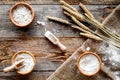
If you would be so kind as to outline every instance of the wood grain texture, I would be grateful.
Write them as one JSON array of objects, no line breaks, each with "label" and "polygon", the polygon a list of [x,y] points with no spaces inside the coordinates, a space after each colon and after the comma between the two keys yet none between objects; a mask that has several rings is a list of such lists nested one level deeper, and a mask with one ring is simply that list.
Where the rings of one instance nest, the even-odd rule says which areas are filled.
[{"label": "wood grain texture", "polygon": [[[37,78],[42,80],[46,80],[47,79],[43,79],[45,78],[49,77],[47,76],[49,75],[57,69],[62,63],[63,62],[56,61],[58,62],[54,62],[48,59],[47,57],[51,56],[55,56],[56,57],[60,56],[64,56],[64,55],[58,47],[54,45],[52,45],[52,43],[45,38],[30,38],[32,39],[26,38],[28,39],[20,39],[12,40],[0,41],[0,70],[5,77],[6,73],[3,73],[3,68],[8,66],[11,65],[11,59],[12,55],[18,51],[22,50],[26,50],[32,52],[35,57],[37,61],[37,63],[33,72],[28,80],[30,79],[31,80],[36,80],[36,78],[37,74],[38,76]],[[67,47],[68,52],[64,54],[66,54],[71,55],[74,51],[76,49],[81,46],[84,41],[84,39],[78,38],[59,38],[62,43]],[[10,80],[12,80],[12,74],[13,74],[18,75],[14,73],[16,72],[11,71],[13,72],[10,72],[11,74],[7,73],[10,75],[4,79],[9,79],[10,76]],[[22,80],[21,77],[18,76],[15,80],[20,79]],[[44,70],[46,72],[52,72],[48,74],[44,74]],[[40,75],[42,75],[46,76],[42,79],[42,76]],[[28,75],[27,77],[25,76],[24,78],[28,78]],[[51,57],[53,58],[55,57]],[[57,60],[59,60],[58,58]],[[2,76],[1,74],[0,76]],[[75,42],[77,43],[74,43]]]},{"label": "wood grain texture", "polygon": [[[1,17],[0,21],[1,25],[0,23],[0,37],[14,37],[18,38],[19,36],[19,38],[26,37],[43,37],[45,32],[45,31],[49,30],[53,33],[56,34],[57,37],[79,37],[79,32],[74,29],[73,29],[68,26],[62,25],[63,24],[58,24],[54,22],[50,21],[45,17],[48,15],[58,17],[65,19],[66,19],[66,17],[63,13],[61,7],[60,9],[60,5],[32,5],[34,9],[35,13],[36,17],[35,15],[35,19],[34,21],[28,28],[24,29],[20,29],[14,26],[11,22],[9,18],[9,11],[12,6],[13,5],[1,5],[0,8],[1,12],[0,10],[0,19]],[[87,6],[89,10],[90,10],[97,20],[101,21],[105,20],[102,18],[105,18],[112,10],[117,5],[110,5],[112,6],[106,5],[101,5],[103,6],[99,5],[100,6],[94,5],[89,5]],[[79,9],[78,5],[75,5],[75,6],[79,11],[80,7]],[[37,21],[40,21],[41,23],[39,26],[37,23]]]},{"label": "wood grain texture", "polygon": [[0,72],[0,80],[46,80],[49,75],[53,73],[52,71],[46,72],[36,71],[38,72],[34,72],[28,75],[23,75],[25,76],[17,74],[12,72],[4,74],[3,72]]},{"label": "wood grain texture", "polygon": [[[69,56],[64,59],[61,60],[66,60],[76,49],[82,45],[82,44],[86,39],[80,36],[79,35],[79,31],[76,30],[71,28],[68,26],[50,21],[49,22],[46,18],[46,15],[54,16],[64,18],[62,19],[67,19],[63,13],[61,7],[60,9],[60,5],[32,5],[35,11],[35,19],[33,23],[27,28],[21,29],[14,26],[11,22],[9,18],[9,12],[10,8],[14,5],[0,5],[0,79],[3,80],[23,80],[23,78],[26,80],[46,80],[46,78],[56,70],[62,63],[63,62],[54,62],[50,60],[46,59],[46,57],[50,57],[51,56],[55,58],[60,56],[65,57],[63,56],[67,55]],[[16,52],[21,50],[27,50],[33,53],[35,56],[37,60],[37,64],[32,74],[25,76],[21,76],[12,71],[9,73],[6,74],[1,70],[5,67],[10,65],[10,62],[11,56]],[[113,10],[116,5],[87,5],[88,9],[92,12],[96,19],[102,22],[107,15]],[[49,30],[57,36],[60,40],[68,49],[69,50],[65,53],[62,53],[60,49],[54,45],[44,37],[44,33],[48,30]],[[78,5],[72,5],[75,7],[78,9],[79,9]],[[36,22],[39,21],[42,23],[40,25]],[[58,58],[55,60],[59,60]]]},{"label": "wood grain texture", "polygon": [[[115,77],[117,79],[112,79],[115,80],[120,79],[119,74],[120,76],[120,71],[119,73],[120,68],[119,64],[120,64],[119,62],[120,59],[117,59],[116,58],[118,56],[120,56],[119,53],[120,53],[120,49],[116,47],[112,47],[112,48],[106,43],[98,41],[88,39],[88,40],[85,41],[82,46],[77,49],[70,58],[68,58],[54,73],[46,80],[111,80],[110,77],[109,77],[102,71],[101,71],[97,74],[93,76],[89,77],[87,77],[83,75],[79,72],[77,67],[76,64],[78,58],[80,54],[81,54],[86,51],[90,51],[95,52],[101,57],[103,63],[107,68],[110,72],[108,73],[112,73]],[[120,34],[120,24],[119,26],[120,16],[119,14],[120,10],[120,4],[113,12],[103,23],[106,27],[110,28],[110,29],[118,34]],[[114,59],[113,57],[111,61],[112,54],[116,53],[115,52],[115,50],[117,54],[118,53],[115,58]],[[90,50],[87,50],[87,47],[90,47]],[[117,61],[115,60],[119,60]],[[113,65],[114,64],[116,65]]]},{"label": "wood grain texture", "polygon": [[[1,4],[14,4],[21,1],[24,2],[26,2],[32,4],[59,4],[59,0],[1,0],[0,3]],[[120,2],[119,0],[63,0],[70,4],[79,4],[79,2],[81,2],[85,4],[119,4]]]}]

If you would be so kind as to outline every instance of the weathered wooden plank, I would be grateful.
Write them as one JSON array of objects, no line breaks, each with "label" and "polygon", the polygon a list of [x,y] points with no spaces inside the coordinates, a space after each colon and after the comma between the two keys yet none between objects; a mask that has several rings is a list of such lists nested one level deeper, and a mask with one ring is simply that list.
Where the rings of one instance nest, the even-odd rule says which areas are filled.
[{"label": "weathered wooden plank", "polygon": [[[51,72],[53,72],[63,63],[58,61],[57,62],[53,62],[46,57],[54,55],[57,57],[62,56],[64,56],[64,55],[64,53],[62,53],[60,49],[54,45],[52,45],[52,43],[45,38],[27,38],[25,39],[26,38],[22,39],[10,40],[0,41],[0,79],[7,80],[5,79],[10,80],[22,80],[23,78],[27,80],[46,80],[47,77],[53,73]],[[21,50],[27,50],[33,53],[36,58],[37,62],[34,70],[30,75],[25,76],[21,76],[12,71],[13,72],[7,73],[8,74],[3,73],[3,68],[7,67],[7,66],[11,65],[11,64],[10,60],[12,55],[18,51],[20,51]],[[84,41],[84,38],[80,39],[82,38],[59,38],[62,44],[63,43],[68,49],[68,53],[67,51],[65,54],[69,54],[68,55],[73,53],[75,49],[76,49],[80,46],[81,46]],[[52,58],[54,58],[53,56]],[[58,58],[57,60],[59,60]],[[74,43],[75,42],[77,43]]]},{"label": "weathered wooden plank", "polygon": [[[3,68],[10,65],[10,60],[12,55],[18,51],[22,50],[26,50],[32,52],[36,58],[37,60],[36,68],[35,69],[36,71],[49,70],[55,70],[60,66],[61,62],[55,63],[57,62],[52,62],[52,61],[47,59],[47,57],[54,55],[57,57],[61,55],[62,56],[64,55],[58,47],[54,45],[49,41],[45,38],[33,38],[29,39],[22,39],[14,40],[4,41],[0,41],[0,62],[1,62],[0,66],[0,70],[1,72]],[[81,46],[84,41],[84,38],[80,39],[82,38],[60,38],[61,43],[63,43],[67,48],[67,52],[64,54],[68,55],[66,54],[72,54],[76,48],[77,49],[80,45]]]},{"label": "weathered wooden plank", "polygon": [[[39,57],[36,58],[37,62],[36,65],[33,71],[33,72],[37,72],[41,71],[42,72],[46,71],[47,72],[54,71],[63,63],[61,62],[53,62],[48,59],[38,58]],[[3,70],[6,66],[7,67],[11,65],[11,60],[9,59],[5,60],[3,60],[0,65],[1,65],[0,70],[0,72],[3,72]],[[15,73],[17,73],[13,70],[10,72]],[[6,74],[5,72],[4,74]],[[0,76],[1,76],[1,75],[0,74]],[[11,74],[11,76],[12,76],[12,75]]]},{"label": "weathered wooden plank", "polygon": [[13,72],[7,73],[6,74],[2,72],[0,72],[0,80],[46,80],[49,75],[52,74],[52,70],[51,72],[34,72],[28,75],[25,75],[25,76],[14,73]]},{"label": "weathered wooden plank", "polygon": [[[14,4],[21,1],[26,2],[32,4],[59,4],[59,0],[1,0],[0,3],[1,4]],[[85,4],[119,4],[120,2],[119,0],[63,0],[70,4],[79,4],[79,2],[81,2]]]},{"label": "weathered wooden plank", "polygon": [[[90,51],[98,53],[98,54],[101,58],[104,66],[106,66],[110,73],[112,73],[115,77],[117,79],[112,79],[115,80],[119,80],[120,78],[120,74],[119,69],[120,71],[120,67],[119,64],[120,66],[119,60],[120,62],[120,58],[117,57],[120,57],[120,48],[118,48],[114,46],[114,47],[103,42],[101,42],[93,40],[88,39],[88,40],[84,42],[86,43],[82,43],[84,44],[76,50],[71,57],[58,68],[47,80],[110,80],[108,79],[112,80],[106,75],[101,71],[97,74],[93,76],[89,77],[87,77],[83,75],[79,72],[77,67],[76,65],[77,59],[81,53],[82,54],[85,51]],[[120,18],[120,14],[119,16],[120,8],[120,4],[113,12],[105,21],[105,22],[102,23],[105,25],[106,25],[106,27],[110,28],[110,29],[118,34],[120,34],[120,22],[119,24]],[[91,48],[89,49],[91,50],[87,50],[87,47]],[[111,57],[114,56],[116,57]]]},{"label": "weathered wooden plank", "polygon": [[[44,33],[48,30],[49,30],[57,36],[60,37],[79,37],[79,31],[78,31],[74,29],[70,28],[70,26],[68,26],[52,22],[53,21],[48,21],[46,17],[48,15],[53,16],[60,17],[64,19],[68,19],[63,13],[61,7],[60,9],[60,5],[32,5],[35,11],[36,16],[34,21],[29,27],[29,28],[24,29],[20,29],[14,26],[11,22],[9,18],[9,9],[13,6],[11,5],[1,5],[0,8],[0,37],[10,38],[13,37],[19,38],[28,37],[44,37]],[[87,5],[88,9],[90,10],[97,20],[101,21],[105,20],[103,18],[107,16],[112,10],[116,5],[110,5],[112,6],[106,5]],[[41,23],[41,25],[38,25],[37,23],[38,19]],[[79,9],[78,5],[73,5],[78,9],[79,11]]]}]

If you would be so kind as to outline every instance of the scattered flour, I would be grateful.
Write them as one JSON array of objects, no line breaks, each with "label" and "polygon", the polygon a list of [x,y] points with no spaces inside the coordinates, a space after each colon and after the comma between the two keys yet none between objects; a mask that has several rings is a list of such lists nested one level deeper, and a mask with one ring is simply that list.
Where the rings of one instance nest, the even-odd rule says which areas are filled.
[{"label": "scattered flour", "polygon": [[56,29],[53,29],[53,33],[56,33]]},{"label": "scattered flour", "polygon": [[28,55],[30,54],[23,53],[22,54],[18,54],[15,59],[16,62],[18,58],[19,59],[24,59],[23,66],[24,64],[24,67],[19,69],[20,72],[26,72],[24,73],[28,72],[34,67],[35,63],[32,57],[33,56]]},{"label": "scattered flour", "polygon": [[120,80],[120,79],[117,75],[116,78],[116,80]]},{"label": "scattered flour", "polygon": [[13,12],[13,17],[15,21],[19,24],[24,25],[31,21],[32,17],[31,12],[28,8],[22,5],[18,6]]},{"label": "scattered flour", "polygon": [[88,51],[92,48],[89,47],[87,47],[86,50]]},{"label": "scattered flour", "polygon": [[110,45],[106,46],[104,42],[99,49],[99,51],[100,53],[109,55],[109,59],[111,62],[115,61],[116,62],[120,62],[120,49],[112,45]]},{"label": "scattered flour", "polygon": [[47,31],[46,27],[44,31],[46,32]]},{"label": "scattered flour", "polygon": [[[120,75],[119,77],[120,73],[119,70],[116,69],[118,68],[120,68],[120,66],[117,64],[120,64],[120,49],[112,45],[104,43],[101,43],[100,46],[99,51],[98,49],[99,53],[106,55],[104,57],[108,58],[107,59],[108,61],[109,59],[109,63],[112,65],[109,67],[110,69],[113,68],[115,69],[117,70],[112,72],[115,74],[116,79],[114,80],[120,80]],[[104,59],[105,58],[102,59],[103,61]],[[106,59],[105,59],[105,60],[106,60]]]},{"label": "scattered flour", "polygon": [[99,66],[99,61],[97,57],[92,54],[88,54],[82,57],[81,58],[79,64],[81,71],[85,72],[87,74],[94,74],[94,72],[96,72],[98,70]]},{"label": "scattered flour", "polygon": [[41,25],[40,24],[44,26],[45,24],[45,22],[37,21],[37,24]]},{"label": "scattered flour", "polygon": [[114,75],[117,75],[115,77],[117,78],[114,80],[120,80],[119,76],[120,74],[120,72],[114,72]]}]

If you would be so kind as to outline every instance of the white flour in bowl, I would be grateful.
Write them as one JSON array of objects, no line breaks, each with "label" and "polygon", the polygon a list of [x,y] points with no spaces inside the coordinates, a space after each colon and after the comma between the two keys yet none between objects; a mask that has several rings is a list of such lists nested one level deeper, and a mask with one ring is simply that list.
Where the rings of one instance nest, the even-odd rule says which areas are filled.
[{"label": "white flour in bowl", "polygon": [[99,66],[99,61],[97,57],[95,55],[91,54],[87,54],[87,55],[82,56],[79,63],[80,70],[85,73],[91,75],[89,74],[93,74],[98,70]]},{"label": "white flour in bowl", "polygon": [[23,5],[19,5],[13,12],[13,17],[15,21],[19,24],[24,25],[31,21],[32,17],[31,11],[26,7]]},{"label": "white flour in bowl", "polygon": [[20,68],[19,71],[20,72],[24,73],[28,72],[34,67],[35,63],[31,55],[30,55],[26,53],[23,53],[19,54],[16,56],[14,61],[18,61],[18,59],[23,59],[24,60],[23,63],[24,67]]}]

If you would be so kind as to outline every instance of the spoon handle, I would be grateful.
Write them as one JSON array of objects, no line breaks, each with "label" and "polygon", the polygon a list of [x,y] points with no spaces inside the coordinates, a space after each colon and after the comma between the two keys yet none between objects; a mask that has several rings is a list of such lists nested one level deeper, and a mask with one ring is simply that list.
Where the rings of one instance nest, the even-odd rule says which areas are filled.
[{"label": "spoon handle", "polygon": [[19,64],[23,62],[25,60],[23,60],[23,59],[16,62],[10,66],[3,69],[3,70],[5,73],[8,72],[13,69]]}]

